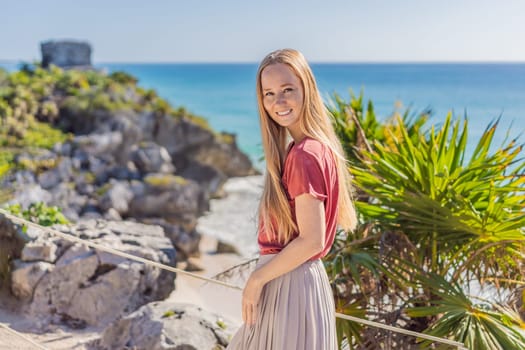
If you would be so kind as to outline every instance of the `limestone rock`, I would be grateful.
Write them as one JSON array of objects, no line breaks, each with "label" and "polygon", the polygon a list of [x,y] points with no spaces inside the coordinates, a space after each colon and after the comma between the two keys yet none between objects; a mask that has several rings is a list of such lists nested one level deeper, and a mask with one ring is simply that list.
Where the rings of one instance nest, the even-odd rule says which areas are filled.
[{"label": "limestone rock", "polygon": [[[190,150],[201,145],[207,144],[214,139],[214,135],[211,130],[206,129],[193,122],[189,119],[185,118],[176,119],[169,116],[163,116],[159,117],[151,113],[142,116],[141,121],[144,132],[152,141],[166,148],[174,161],[181,155],[183,155]],[[178,168],[177,163],[175,163],[175,167]]]},{"label": "limestone rock", "polygon": [[74,297],[80,286],[93,276],[98,266],[98,259],[96,254],[83,246],[76,245],[70,248],[57,262],[52,272],[45,275],[36,286],[31,307],[31,312],[38,317],[48,317],[54,314],[63,315],[67,315],[71,306]]},{"label": "limestone rock", "polygon": [[53,164],[57,162],[58,158],[57,154],[51,151],[47,150],[39,150],[34,153],[24,152],[15,156],[14,161],[18,164],[26,167],[30,169],[34,168],[37,166],[49,167]]},{"label": "limestone rock", "polygon": [[7,204],[20,204],[23,208],[27,208],[31,204],[37,202],[41,202],[50,203],[53,199],[53,195],[48,191],[43,189],[40,185],[35,183],[36,184],[32,184],[23,186],[16,186],[13,194],[13,198],[8,201]]},{"label": "limestone rock", "polygon": [[206,192],[194,181],[185,179],[181,177],[167,174],[149,174],[144,178],[145,186],[143,194],[134,196],[130,204],[130,209],[128,215],[136,218],[155,217],[163,217],[169,222],[182,224],[195,223],[196,217],[208,209],[209,204],[206,196]]},{"label": "limestone rock", "polygon": [[[82,286],[72,298],[67,313],[71,318],[83,320],[91,325],[96,325],[107,324],[115,319],[116,314],[121,315],[134,310],[141,305],[140,298],[136,293],[138,288],[143,270],[143,264],[124,262],[115,267],[110,265],[99,265],[94,275],[90,277],[87,283]],[[104,268],[110,271],[105,273]]]},{"label": "limestone rock", "polygon": [[129,182],[125,181],[113,181],[110,187],[100,199],[99,204],[102,210],[107,211],[110,209],[114,209],[121,215],[127,213],[129,208],[129,203],[133,196],[133,193],[130,188]]},{"label": "limestone rock", "polygon": [[[0,271],[9,271],[10,261],[11,260],[20,258],[24,245],[29,239],[23,231],[21,226],[13,223],[12,221],[2,214],[0,214]],[[2,281],[0,278],[0,288],[2,285]]]},{"label": "limestone rock", "polygon": [[9,244],[17,247],[12,251],[14,256],[19,257],[24,246],[24,245],[29,239],[22,229],[22,226],[13,222],[7,217],[4,214],[0,213],[0,243],[2,243],[0,247],[7,247]]},{"label": "limestone rock", "polygon": [[[91,240],[96,243],[106,245],[133,255],[165,264],[175,266],[177,259],[176,251],[173,245],[165,235],[162,227],[127,221],[82,220],[78,225],[69,228],[69,232],[73,235]],[[174,288],[174,273],[145,266],[142,270],[138,293],[145,293],[142,304],[146,301],[162,299],[168,296]],[[96,251],[101,265],[121,265],[123,258],[107,253]],[[112,260],[107,260],[110,255]]]},{"label": "limestone rock", "polygon": [[43,189],[49,189],[56,186],[61,180],[57,173],[56,169],[52,169],[44,172],[38,175],[38,182]]},{"label": "limestone rock", "polygon": [[217,242],[217,246],[216,253],[219,254],[230,253],[240,255],[238,249],[232,244],[224,242],[220,240]]},{"label": "limestone rock", "polygon": [[129,161],[125,166],[118,165],[113,167],[108,170],[108,174],[110,178],[113,178],[119,180],[140,180],[142,177],[140,173],[133,162]]},{"label": "limestone rock", "polygon": [[187,349],[212,350],[225,348],[235,329],[232,323],[202,309],[194,305],[169,302],[164,301],[147,304],[136,311],[115,322],[105,329],[100,339],[94,343],[94,348],[102,350],[132,348],[138,350]]},{"label": "limestone rock", "polygon": [[11,274],[11,290],[14,295],[19,298],[24,299],[32,297],[34,289],[36,285],[46,273],[50,271],[54,268],[53,264],[40,261],[31,263],[24,262],[20,260],[15,260],[13,263],[13,270]]},{"label": "limestone rock", "polygon": [[71,142],[65,141],[67,142],[60,143],[56,143],[53,147],[53,151],[57,154],[62,156],[71,157],[72,153],[72,146]]},{"label": "limestone rock", "polygon": [[70,158],[63,158],[56,161],[57,165],[51,169],[45,171],[38,175],[38,182],[42,188],[47,190],[52,188],[56,186],[61,182],[67,182],[71,178],[72,172],[72,163]]},{"label": "limestone rock", "polygon": [[188,258],[186,265],[184,269],[189,272],[198,272],[203,271],[205,270],[201,263],[197,260],[193,258],[189,257],[191,258]]},{"label": "limestone rock", "polygon": [[195,225],[189,225],[185,228],[183,225],[171,223],[161,218],[144,218],[140,220],[147,225],[158,225],[162,227],[166,236],[170,239],[172,243],[177,250],[178,255],[176,260],[181,261],[185,260],[190,256],[194,256],[199,254],[199,244],[202,236],[195,230]]},{"label": "limestone rock", "polygon": [[27,237],[28,244],[32,243],[36,240],[47,241],[50,237],[44,228],[33,226],[28,226],[25,232],[25,234]]},{"label": "limestone rock", "polygon": [[[75,243],[53,236],[44,229],[31,230],[21,238],[16,240],[20,245],[10,254],[16,259],[21,255],[25,260],[46,259],[55,263],[41,261],[33,262],[15,260],[11,267],[13,271],[10,288],[16,297],[28,300],[29,311],[41,324],[54,323],[66,323],[71,326],[82,327],[88,325],[103,326],[149,302],[166,298],[174,288],[174,273],[98,250],[94,250],[82,244]],[[55,225],[54,228],[65,233],[140,257],[172,266],[176,263],[175,249],[160,227],[125,221],[82,220],[77,225]],[[13,240],[20,235],[15,226],[8,220],[0,220],[0,241],[9,238]]]},{"label": "limestone rock", "polygon": [[26,262],[37,261],[55,262],[57,255],[56,256],[58,246],[51,241],[47,241],[43,239],[37,239],[37,240],[27,243],[24,247],[22,251],[21,259]]},{"label": "limestone rock", "polygon": [[142,142],[141,144],[135,145],[131,148],[131,153],[130,155],[131,159],[139,170],[144,174],[149,173],[164,173],[169,174],[175,172],[171,157],[165,148],[153,142]]},{"label": "limestone rock", "polygon": [[77,149],[81,149],[87,153],[94,156],[115,152],[123,141],[123,137],[122,133],[114,131],[115,132],[99,133],[93,133],[85,135],[79,135],[74,138],[72,142],[72,146]]},{"label": "limestone rock", "polygon": [[24,186],[33,185],[37,182],[36,177],[34,173],[29,170],[19,170],[12,174],[5,175],[4,179],[7,178],[7,179],[11,177],[12,178],[12,182],[17,184],[20,186]]},{"label": "limestone rock", "polygon": [[198,249],[201,237],[200,234],[195,231],[190,232],[192,233],[183,232],[178,236],[174,243],[175,247],[180,251],[184,252],[187,257],[195,255],[199,255],[200,253]]},{"label": "limestone rock", "polygon": [[88,202],[89,197],[85,195],[80,195],[75,189],[75,184],[67,182],[62,182],[50,190],[52,197],[51,201],[45,202],[49,205],[55,205],[61,208],[63,215],[71,221],[75,221],[79,219],[79,215],[84,207]]},{"label": "limestone rock", "polygon": [[[180,226],[188,233],[194,230],[199,216],[209,209],[209,199],[223,195],[222,186],[228,176],[249,173],[253,170],[249,161],[237,148],[234,135],[218,136],[211,130],[186,117],[179,118],[147,112],[138,113],[131,110],[113,112],[98,110],[82,113],[64,107],[56,121],[57,126],[76,134],[75,138],[54,147],[52,151],[44,151],[38,154],[24,153],[15,158],[18,163],[32,169],[36,166],[38,170],[16,172],[2,181],[1,186],[14,189],[13,203],[19,203],[25,208],[36,201],[60,207],[64,215],[71,221],[88,218],[103,218],[116,219],[133,217],[138,220],[155,217]],[[113,180],[129,182],[129,191],[120,185],[108,192]],[[188,239],[179,245],[187,245]],[[133,199],[128,195],[131,190]]]},{"label": "limestone rock", "polygon": [[182,176],[194,180],[207,190],[211,198],[212,197],[219,197],[223,194],[222,189],[223,184],[225,183],[227,179],[226,175],[219,170],[209,165],[202,164],[198,162],[192,162],[179,174]]},{"label": "limestone rock", "polygon": [[238,148],[233,134],[228,134],[229,142],[224,142],[217,137],[207,144],[202,144],[188,152],[188,156],[203,164],[209,165],[219,170],[228,177],[254,175],[259,174],[259,172],[253,168],[250,160],[247,155],[241,152]]},{"label": "limestone rock", "polygon": [[122,219],[121,215],[120,214],[117,210],[113,208],[109,208],[107,212],[104,215],[104,219],[108,220],[109,221],[121,221]]}]

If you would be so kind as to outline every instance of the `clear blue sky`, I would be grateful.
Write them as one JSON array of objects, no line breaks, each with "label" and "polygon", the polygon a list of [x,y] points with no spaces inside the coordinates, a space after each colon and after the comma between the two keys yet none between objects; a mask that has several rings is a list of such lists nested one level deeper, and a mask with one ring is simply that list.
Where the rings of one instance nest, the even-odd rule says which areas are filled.
[{"label": "clear blue sky", "polygon": [[275,48],[292,47],[301,50],[311,62],[365,62],[516,61],[525,62],[525,0],[382,0],[287,0],[236,0],[91,0],[86,1],[64,0],[0,0],[0,60],[20,60],[29,61],[40,59],[39,42],[51,39],[79,39],[89,41],[93,47],[93,62],[257,62],[267,53]]}]

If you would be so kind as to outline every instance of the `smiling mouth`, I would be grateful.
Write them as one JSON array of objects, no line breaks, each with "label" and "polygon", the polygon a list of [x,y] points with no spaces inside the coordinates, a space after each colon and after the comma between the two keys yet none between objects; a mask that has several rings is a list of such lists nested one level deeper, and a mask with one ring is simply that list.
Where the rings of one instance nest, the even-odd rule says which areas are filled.
[{"label": "smiling mouth", "polygon": [[291,113],[292,111],[292,109],[291,109],[284,111],[280,112],[276,112],[277,115],[281,116],[285,116]]}]

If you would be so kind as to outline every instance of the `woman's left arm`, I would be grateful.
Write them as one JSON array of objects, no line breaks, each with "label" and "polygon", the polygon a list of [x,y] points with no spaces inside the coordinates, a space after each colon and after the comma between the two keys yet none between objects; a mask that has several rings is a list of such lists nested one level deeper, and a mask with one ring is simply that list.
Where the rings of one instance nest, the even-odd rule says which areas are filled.
[{"label": "woman's left arm", "polygon": [[294,269],[324,249],[326,225],[325,220],[325,211],[323,202],[308,193],[304,193],[295,198],[295,210],[299,233],[299,236],[291,241],[288,245],[266,264],[253,272],[248,280],[243,292],[242,312],[244,322],[250,325],[255,323],[257,307],[263,286],[268,282]]}]

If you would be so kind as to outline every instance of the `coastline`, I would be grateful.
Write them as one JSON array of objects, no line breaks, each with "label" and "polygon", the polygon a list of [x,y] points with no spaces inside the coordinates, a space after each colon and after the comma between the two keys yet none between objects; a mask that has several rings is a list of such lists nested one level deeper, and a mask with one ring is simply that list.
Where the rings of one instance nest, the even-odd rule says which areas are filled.
[{"label": "coastline", "polygon": [[[200,257],[192,258],[191,262],[205,269],[198,273],[208,277],[212,277],[235,266],[251,260],[258,256],[258,249],[256,237],[257,227],[256,214],[263,183],[263,175],[252,175],[254,176],[236,177],[228,179],[223,187],[226,197],[210,200],[210,211],[198,219],[197,230],[202,235],[199,247]],[[214,285],[179,274],[176,280],[176,288],[167,300],[191,303],[229,319],[232,323],[241,326],[241,300],[242,292],[218,285]],[[224,282],[238,286],[242,288],[254,265],[250,264],[220,278]],[[231,253],[217,253],[217,245],[219,241],[232,245],[237,249],[239,255]]]},{"label": "coastline", "polygon": [[[260,191],[258,185],[262,183],[262,175],[230,178],[224,185],[225,197],[211,200],[209,213],[199,218],[198,229],[202,236],[199,246],[200,256],[191,258],[191,264],[203,269],[193,273],[207,277],[211,277],[232,267],[247,261],[256,255],[256,239],[254,233],[248,229],[256,225],[250,213],[257,205]],[[83,329],[74,329],[56,325],[49,326],[44,333],[38,330],[38,324],[26,317],[15,305],[9,304],[0,306],[0,323],[4,324],[50,350],[89,350],[86,344],[100,335],[103,328],[89,327]],[[179,273],[175,281],[176,288],[165,301],[189,303],[199,306],[208,311],[215,313],[228,320],[234,325],[241,325],[241,301],[242,291],[208,283]],[[23,339],[11,334],[0,327],[0,350],[17,349],[39,349]],[[249,273],[249,266],[223,280],[231,284],[242,286]],[[219,240],[232,244],[238,249],[240,255],[232,253],[216,253]],[[184,262],[176,265],[180,268],[184,267]],[[236,234],[242,237],[236,239]]]}]

